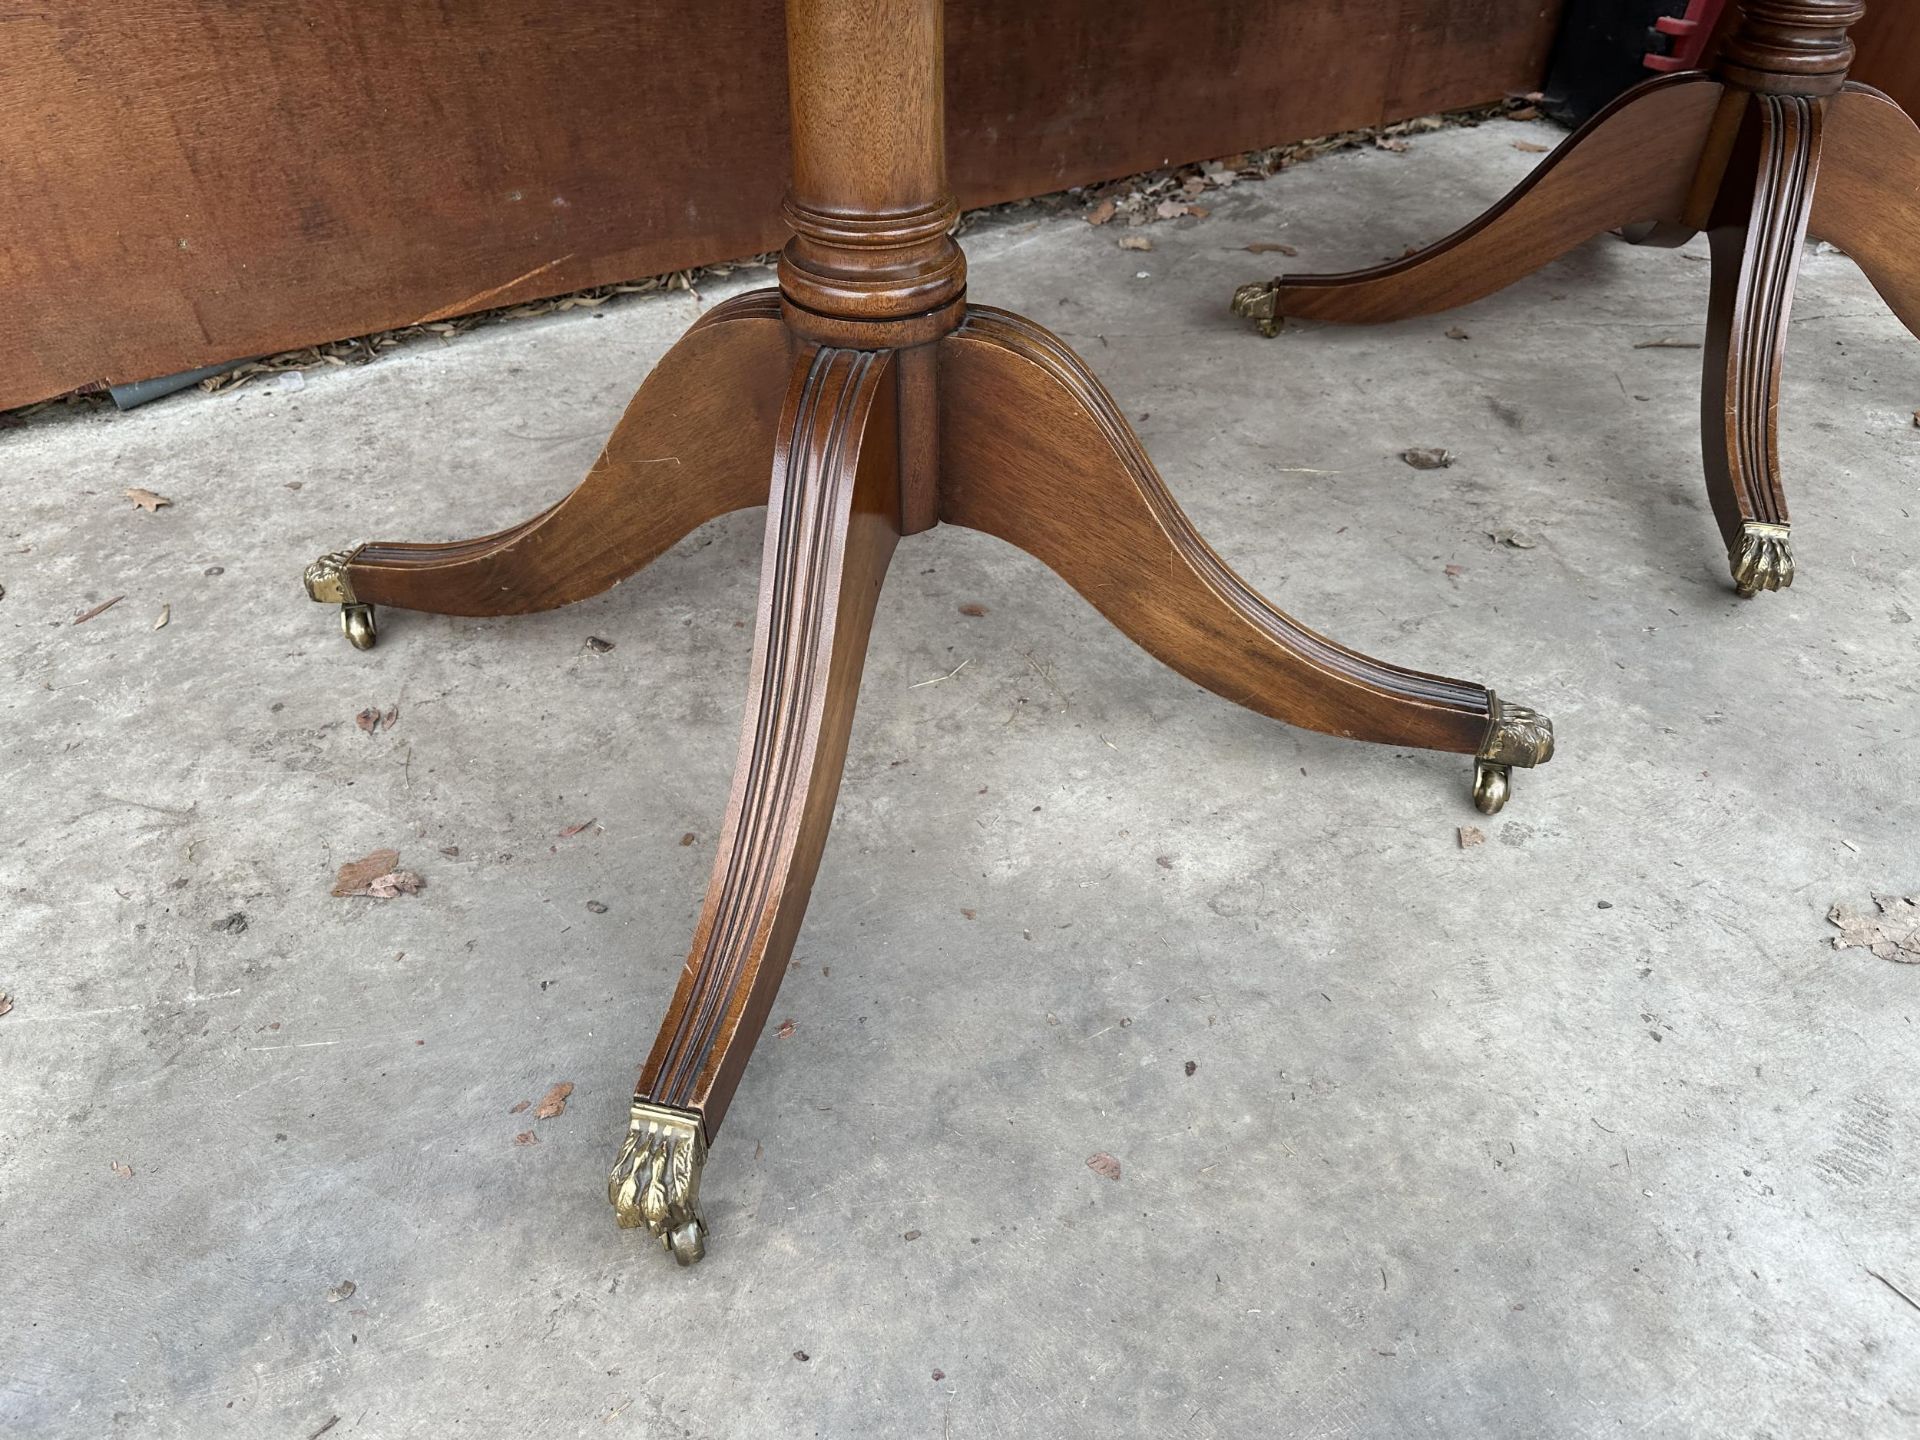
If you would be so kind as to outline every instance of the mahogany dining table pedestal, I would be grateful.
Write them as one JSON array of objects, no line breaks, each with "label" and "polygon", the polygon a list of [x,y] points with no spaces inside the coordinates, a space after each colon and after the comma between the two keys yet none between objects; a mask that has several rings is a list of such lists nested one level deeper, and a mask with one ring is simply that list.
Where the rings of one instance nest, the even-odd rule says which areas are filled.
[{"label": "mahogany dining table pedestal", "polygon": [[1448,238],[1390,264],[1342,274],[1290,275],[1240,287],[1232,306],[1272,336],[1286,318],[1374,324],[1431,314],[1483,298],[1525,277],[1601,231],[1618,228],[1637,243],[1677,246],[1706,230],[1712,253],[1701,410],[1706,484],[1738,595],[1790,586],[1796,571],[1777,444],[1780,376],[1802,245],[1810,233],[1850,255],[1905,325],[1920,335],[1920,128],[1886,94],[1846,79],[1854,51],[1846,32],[1866,15],[1864,0],[1744,0],[1737,25],[1714,71],[1677,73],[1640,84],[1593,118],[1496,206]]},{"label": "mahogany dining table pedestal", "polygon": [[621,1225],[645,1227],[684,1265],[705,1253],[699,1189],[706,1156],[768,1014],[798,931],[833,813],[871,623],[895,542],[944,522],[989,532],[1040,558],[1145,650],[1198,684],[1273,718],[1340,736],[1475,756],[1475,799],[1490,812],[1506,801],[1510,769],[1550,758],[1551,724],[1480,685],[1404,670],[1337,645],[1282,614],[1233,573],[1193,530],[1105,389],[1063,342],[1018,314],[969,304],[944,157],[941,0],[787,0],[793,158],[778,286],[716,305],[654,367],[583,483],[551,509],[500,533],[452,543],[369,543],[316,560],[305,576],[312,598],[336,605],[355,645],[374,643],[374,605],[467,616],[508,616],[562,605],[606,590],[721,513],[766,504],[767,519],[744,728],[714,869],[686,963],[643,1071],[608,1191]]}]

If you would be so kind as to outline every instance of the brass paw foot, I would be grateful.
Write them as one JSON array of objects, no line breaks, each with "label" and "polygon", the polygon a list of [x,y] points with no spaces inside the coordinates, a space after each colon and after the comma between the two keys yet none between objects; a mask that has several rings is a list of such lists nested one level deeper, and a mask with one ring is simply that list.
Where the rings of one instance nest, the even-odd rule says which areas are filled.
[{"label": "brass paw foot", "polygon": [[1489,726],[1476,758],[1473,797],[1477,810],[1492,816],[1504,807],[1511,795],[1511,768],[1531,768],[1551,759],[1555,749],[1551,720],[1526,707],[1504,703],[1491,694]]},{"label": "brass paw foot", "polygon": [[1276,281],[1245,283],[1236,289],[1231,304],[1232,313],[1256,322],[1261,333],[1270,338],[1278,334],[1282,328],[1283,318],[1278,313],[1278,286]]},{"label": "brass paw foot", "polygon": [[340,604],[343,633],[357,650],[373,649],[378,637],[374,608],[371,604],[358,602],[345,573],[358,551],[357,547],[352,550],[332,552],[311,563],[304,572],[304,584],[310,598],[316,602]]},{"label": "brass paw foot", "polygon": [[1739,539],[1729,548],[1729,562],[1737,593],[1742,598],[1751,598],[1762,590],[1774,591],[1791,586],[1795,574],[1789,525],[1746,520],[1742,525]]},{"label": "brass paw foot", "polygon": [[707,1226],[698,1209],[698,1193],[706,1152],[703,1122],[698,1114],[637,1099],[632,1102],[629,1128],[609,1178],[608,1196],[615,1209],[617,1223],[624,1228],[646,1227],[683,1267],[702,1259]]}]

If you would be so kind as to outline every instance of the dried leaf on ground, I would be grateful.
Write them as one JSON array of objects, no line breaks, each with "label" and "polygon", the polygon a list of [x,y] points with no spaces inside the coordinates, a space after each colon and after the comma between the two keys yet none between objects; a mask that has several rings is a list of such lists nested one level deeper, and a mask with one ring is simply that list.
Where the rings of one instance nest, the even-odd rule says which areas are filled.
[{"label": "dried leaf on ground", "polygon": [[1087,223],[1094,226],[1103,225],[1112,220],[1116,212],[1117,207],[1114,199],[1108,198],[1095,207],[1087,216]]},{"label": "dried leaf on ground", "polygon": [[342,865],[339,869],[331,893],[338,898],[364,894],[369,883],[396,870],[399,858],[399,851],[381,848],[358,860]]},{"label": "dried leaf on ground", "polygon": [[1508,112],[1506,119],[1518,122],[1531,121],[1539,118],[1540,112],[1536,105],[1527,105]]},{"label": "dried leaf on ground", "polygon": [[1089,1157],[1086,1162],[1088,1167],[1105,1178],[1116,1181],[1121,1177],[1121,1164],[1115,1157],[1104,1152],[1099,1152]]},{"label": "dried leaf on ground", "polygon": [[523,1131],[515,1135],[514,1144],[524,1146],[535,1145],[539,1143],[538,1135],[531,1131]]},{"label": "dried leaf on ground", "polygon": [[1120,249],[1136,251],[1152,251],[1154,247],[1152,240],[1144,236],[1130,234],[1121,236],[1117,243]]},{"label": "dried leaf on ground", "polygon": [[1483,844],[1486,837],[1482,830],[1474,826],[1462,826],[1457,829],[1458,847],[1463,850],[1473,848]]},{"label": "dried leaf on ground", "polygon": [[518,1114],[523,1112],[529,1108],[531,1104],[530,1100],[523,1099],[510,1108],[508,1114]]},{"label": "dried leaf on ground", "polygon": [[0,992],[0,1017],[9,1013],[13,1007],[13,1001],[11,996],[5,992]]},{"label": "dried leaf on ground", "polygon": [[1547,153],[1551,147],[1529,141],[1522,140],[1513,142],[1513,148],[1524,153]]},{"label": "dried leaf on ground", "polygon": [[1470,333],[1457,325],[1448,329],[1445,333],[1447,338],[1459,341],[1470,339]]},{"label": "dried leaf on ground", "polygon": [[384,727],[390,731],[395,727],[400,712],[397,704],[388,709],[382,718]]},{"label": "dried leaf on ground", "polygon": [[573,1082],[556,1082],[543,1098],[534,1112],[536,1119],[549,1119],[557,1117],[564,1113],[568,1099],[574,1088]]},{"label": "dried leaf on ground", "polygon": [[1448,579],[1456,579],[1465,573],[1465,568],[1457,564],[1446,564],[1443,572]]},{"label": "dried leaf on ground", "polygon": [[125,489],[124,494],[135,506],[152,514],[162,507],[169,507],[173,504],[170,499],[148,489],[135,487]]},{"label": "dried leaf on ground", "polygon": [[152,626],[155,631],[166,627],[170,621],[170,603],[165,603],[162,607]]},{"label": "dried leaf on ground", "polygon": [[134,1174],[132,1167],[121,1162],[111,1162],[111,1170],[118,1178],[125,1179],[132,1178]]},{"label": "dried leaf on ground", "polygon": [[616,643],[597,636],[589,636],[584,643],[586,647],[596,653],[604,654],[616,648]]},{"label": "dried leaf on ground", "polygon": [[595,824],[595,819],[591,818],[587,821],[569,826],[558,833],[558,838],[567,839],[576,836]]},{"label": "dried leaf on ground", "polygon": [[1537,548],[1538,540],[1526,532],[1510,527],[1502,527],[1486,532],[1494,543],[1518,549],[1526,549]]},{"label": "dried leaf on ground", "polygon": [[1280,242],[1255,242],[1244,247],[1247,252],[1255,254],[1276,253],[1290,257],[1298,256],[1298,247]]},{"label": "dried leaf on ground", "polygon": [[344,1279],[327,1290],[326,1297],[329,1303],[336,1303],[346,1300],[356,1293],[357,1285],[352,1279]]},{"label": "dried leaf on ground", "polygon": [[959,614],[973,618],[980,618],[986,616],[989,612],[986,606],[977,602],[970,602],[958,606]]},{"label": "dried leaf on ground", "polygon": [[696,836],[694,832],[684,832],[678,843],[681,847],[690,847],[696,843]]},{"label": "dried leaf on ground", "polygon": [[602,902],[595,900],[590,900],[585,903],[585,908],[590,912],[596,914],[608,914],[608,906]]},{"label": "dried leaf on ground", "polygon": [[391,899],[403,894],[417,894],[424,886],[424,878],[415,872],[404,870],[397,870],[370,880],[363,893],[372,899]]},{"label": "dried leaf on ground", "polygon": [[1635,343],[1632,348],[1636,350],[1666,349],[1689,350],[1697,350],[1702,348],[1702,342],[1666,337]]},{"label": "dried leaf on ground", "polygon": [[355,716],[357,727],[370,736],[379,730],[383,718],[382,713],[377,707],[368,707]]},{"label": "dried leaf on ground", "polygon": [[782,1021],[776,1029],[776,1036],[781,1039],[790,1038],[796,1033],[796,1022],[790,1018]]},{"label": "dried leaf on ground", "polygon": [[1374,144],[1377,149],[1394,153],[1404,153],[1410,148],[1408,141],[1396,137],[1382,136],[1375,139]]},{"label": "dried leaf on ground", "polygon": [[1441,447],[1415,447],[1400,452],[1400,457],[1407,465],[1418,470],[1434,470],[1453,466],[1456,458],[1451,451]]},{"label": "dried leaf on ground", "polygon": [[1826,919],[1842,932],[1831,940],[1834,949],[1865,948],[1879,958],[1901,964],[1920,964],[1920,897],[1905,897],[1888,894],[1874,894],[1871,898],[1880,917],[1836,903],[1830,908]]},{"label": "dried leaf on ground", "polygon": [[76,626],[85,623],[107,611],[124,599],[125,595],[118,595],[92,608],[77,615],[71,623]]}]

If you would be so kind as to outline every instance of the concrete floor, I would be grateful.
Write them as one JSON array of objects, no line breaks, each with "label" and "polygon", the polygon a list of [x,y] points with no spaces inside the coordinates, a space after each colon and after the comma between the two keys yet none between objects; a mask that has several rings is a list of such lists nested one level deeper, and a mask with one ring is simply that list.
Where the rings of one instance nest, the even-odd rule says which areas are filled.
[{"label": "concrete floor", "polygon": [[[499,623],[386,613],[379,649],[356,654],[297,585],[306,559],[355,539],[463,537],[518,520],[575,483],[640,377],[701,308],[683,295],[492,329],[349,371],[0,432],[5,840],[0,846],[0,1295],[0,1434],[43,1437],[400,1436],[1882,1436],[1920,1433],[1920,1312],[1914,1194],[1920,969],[1829,946],[1828,907],[1918,892],[1920,352],[1843,256],[1808,257],[1782,401],[1800,580],[1785,595],[1734,599],[1698,475],[1697,350],[1637,346],[1698,336],[1707,277],[1702,250],[1640,252],[1607,239],[1465,313],[1369,332],[1303,328],[1267,342],[1224,313],[1232,286],[1274,268],[1249,242],[1287,240],[1305,268],[1367,263],[1451,228],[1525,172],[1545,127],[1499,124],[1327,159],[1211,199],[1212,218],[1153,226],[1151,254],[1072,218],[1000,219],[970,237],[974,296],[1050,324],[1094,362],[1197,522],[1235,566],[1296,615],[1383,657],[1487,681],[1557,719],[1561,753],[1490,823],[1467,806],[1468,763],[1284,730],[1163,672],[1033,561],[983,536],[944,529],[902,545],[875,634],[833,840],[777,1011],[706,1171],[710,1258],[689,1272],[613,1224],[602,1192],[633,1077],[684,958],[733,761],[759,544],[758,511],[713,524],[613,593],[566,611]],[[385,845],[427,881],[392,902],[329,896],[335,866]],[[1416,473],[1395,457],[1415,444],[1453,448],[1455,468]],[[560,1118],[513,1112],[560,1080],[576,1086]],[[122,498],[129,485],[172,497],[152,515]],[[353,719],[368,705],[400,713],[371,737]]]}]

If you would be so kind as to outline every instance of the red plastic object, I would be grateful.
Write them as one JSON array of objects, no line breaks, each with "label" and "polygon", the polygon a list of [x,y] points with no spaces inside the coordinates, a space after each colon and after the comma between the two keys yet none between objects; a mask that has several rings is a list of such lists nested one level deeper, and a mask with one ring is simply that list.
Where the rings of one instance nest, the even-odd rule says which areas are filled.
[{"label": "red plastic object", "polygon": [[1663,73],[1697,69],[1711,40],[1726,0],[1690,0],[1685,15],[1680,17],[1663,17],[1656,20],[1654,29],[1673,38],[1669,54],[1662,55],[1649,53],[1643,57],[1643,65],[1650,70]]}]

